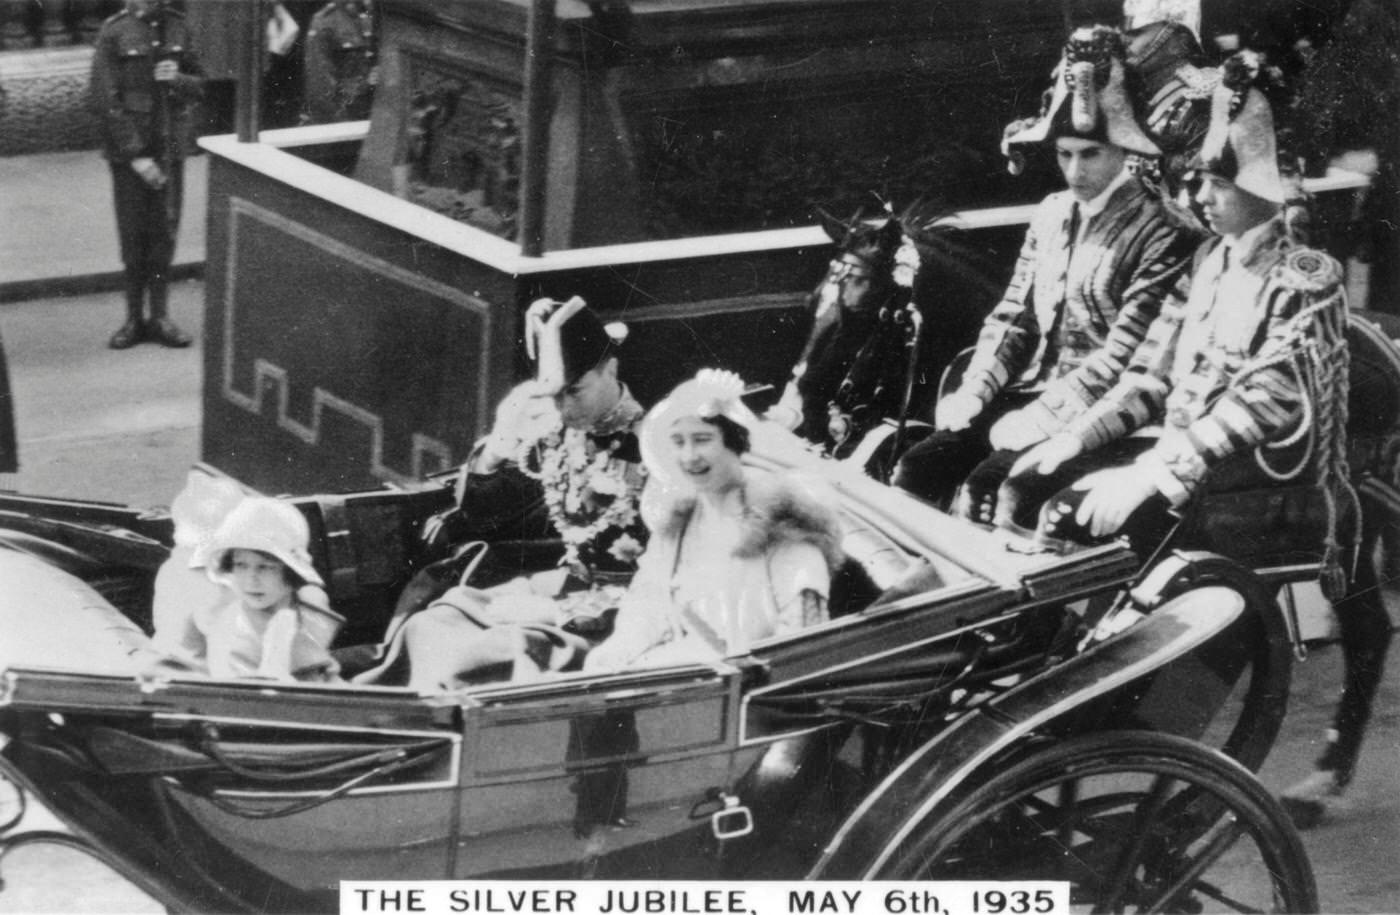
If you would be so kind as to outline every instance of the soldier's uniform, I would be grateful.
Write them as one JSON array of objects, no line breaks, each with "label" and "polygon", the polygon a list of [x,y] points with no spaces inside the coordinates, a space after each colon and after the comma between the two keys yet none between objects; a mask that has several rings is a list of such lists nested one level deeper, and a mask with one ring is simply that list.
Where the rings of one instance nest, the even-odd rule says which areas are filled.
[{"label": "soldier's uniform", "polygon": [[[182,203],[184,158],[192,146],[197,103],[202,94],[203,74],[194,50],[191,34],[180,14],[155,3],[145,16],[128,9],[107,19],[98,34],[91,72],[91,101],[101,121],[104,154],[112,171],[117,222],[126,277],[127,323],[113,336],[110,346],[121,349],[147,339],[169,346],[187,346],[191,339],[170,322],[167,315],[167,287]],[[132,167],[133,159],[152,158],[166,175],[163,188],[152,188]],[[164,59],[177,62],[179,73],[174,81],[159,83],[153,76],[157,64]],[[145,318],[144,301],[149,295],[150,319]]]},{"label": "soldier's uniform", "polygon": [[[620,382],[615,403],[596,402],[603,414],[572,417],[587,429],[568,425],[567,409],[516,425],[530,413],[526,402],[515,399],[523,389],[532,399],[554,395],[567,402],[568,392],[588,376],[618,383],[611,368],[621,328],[608,329],[578,296],[565,303],[541,298],[526,311],[527,341],[537,356],[537,376],[530,388],[518,389],[498,407],[497,428],[474,452],[458,477],[456,522],[428,530],[431,544],[442,538],[486,540],[497,554],[495,568],[473,568],[469,599],[476,608],[441,602],[409,617],[403,628],[413,688],[435,689],[513,661],[522,644],[541,669],[575,656],[580,639],[601,634],[577,629],[580,618],[597,625],[616,605],[648,537],[641,513],[641,492],[647,476],[637,435],[644,411]],[[563,559],[550,549],[551,570],[522,577],[523,569],[547,557],[514,553],[524,544],[502,543],[518,538],[562,540]]]},{"label": "soldier's uniform", "polygon": [[305,56],[305,91],[307,119],[311,124],[368,119],[374,88],[374,74],[377,58],[377,38],[373,13],[369,3],[358,0],[335,0],[319,10],[313,18],[306,37]]},{"label": "soldier's uniform", "polygon": [[[491,472],[474,471],[487,440],[480,442],[461,471],[456,491],[460,513],[458,526],[469,525],[469,530],[447,530],[448,537],[499,540],[563,538],[567,563],[582,582],[635,570],[635,559],[648,536],[637,505],[644,475],[637,433],[645,411],[622,384],[618,401],[603,415],[594,417],[587,429],[554,426],[531,431],[529,439],[519,443],[519,451]],[[530,309],[541,321],[527,317],[532,338],[559,342],[540,343],[538,383],[555,390],[571,384],[615,354],[617,344],[596,314],[576,298],[563,305],[542,299]]]}]

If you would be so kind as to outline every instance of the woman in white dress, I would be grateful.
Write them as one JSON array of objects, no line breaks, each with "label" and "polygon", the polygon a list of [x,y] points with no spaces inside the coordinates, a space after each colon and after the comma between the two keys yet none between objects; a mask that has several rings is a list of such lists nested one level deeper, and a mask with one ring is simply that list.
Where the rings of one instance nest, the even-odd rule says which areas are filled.
[{"label": "woman in white dress", "polygon": [[744,653],[753,643],[826,620],[830,578],[840,560],[839,523],[834,513],[798,478],[757,473],[742,464],[757,417],[741,403],[742,384],[736,376],[707,370],[683,384],[647,415],[640,438],[650,477],[642,508],[652,535],[632,583],[622,601],[612,636],[590,652],[584,666],[594,670],[712,660]]}]

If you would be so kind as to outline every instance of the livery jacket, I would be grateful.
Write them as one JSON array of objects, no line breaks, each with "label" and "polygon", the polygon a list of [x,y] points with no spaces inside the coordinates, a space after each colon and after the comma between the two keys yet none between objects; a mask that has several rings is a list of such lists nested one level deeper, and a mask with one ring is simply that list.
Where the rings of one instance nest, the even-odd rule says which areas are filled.
[{"label": "livery jacket", "polygon": [[1329,404],[1309,403],[1307,354],[1318,342],[1321,328],[1344,326],[1346,306],[1340,266],[1325,254],[1290,242],[1281,215],[1229,245],[1217,237],[1204,244],[1197,255],[1189,298],[1164,308],[1118,385],[1065,429],[1089,450],[1150,423],[1162,421],[1165,429],[1157,444],[1138,461],[1173,505],[1183,504],[1202,482],[1210,468],[1227,457],[1293,439],[1305,412],[1312,408],[1329,409]]},{"label": "livery jacket", "polygon": [[1112,191],[1102,210],[1090,217],[1071,248],[1069,235],[1075,198],[1067,191],[1051,194],[1034,211],[1007,293],[985,321],[961,387],[987,403],[1003,389],[1045,392],[1036,405],[1036,421],[1048,432],[1057,429],[1115,382],[1160,310],[1163,300],[1178,292],[1180,281],[1204,233],[1190,216],[1132,177]]},{"label": "livery jacket", "polygon": [[373,14],[363,2],[331,2],[315,14],[309,26],[305,49],[305,89],[307,116],[311,123],[327,123],[368,118],[373,92],[371,77],[377,58],[376,38]]},{"label": "livery jacket", "polygon": [[[105,156],[113,162],[127,162],[140,157],[181,159],[192,149],[196,104],[203,94],[203,72],[194,51],[193,39],[182,15],[169,9],[145,18],[123,11],[107,19],[97,35],[91,71],[91,102],[101,122]],[[156,63],[164,59],[174,59],[179,65],[179,77],[167,84],[159,84],[153,77]],[[168,93],[168,110],[162,111],[161,92]]]}]

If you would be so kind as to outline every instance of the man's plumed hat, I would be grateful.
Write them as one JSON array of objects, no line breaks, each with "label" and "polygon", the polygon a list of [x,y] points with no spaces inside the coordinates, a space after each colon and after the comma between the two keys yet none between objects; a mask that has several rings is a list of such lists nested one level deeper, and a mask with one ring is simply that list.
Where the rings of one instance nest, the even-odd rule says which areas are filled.
[{"label": "man's plumed hat", "polygon": [[627,328],[619,323],[604,324],[579,296],[575,296],[564,302],[546,298],[537,300],[527,309],[525,335],[528,355],[537,363],[536,379],[549,394],[557,393],[606,361],[626,337]]},{"label": "man's plumed hat", "polygon": [[1129,152],[1152,157],[1160,155],[1160,150],[1139,125],[1133,101],[1126,85],[1125,48],[1122,33],[1105,25],[1077,29],[1067,41],[1048,102],[1038,118],[1028,124],[1021,123],[1014,126],[1003,140],[1003,152],[1014,160],[1013,147],[1048,142],[1060,137],[1075,137],[1113,144]]},{"label": "man's plumed hat", "polygon": [[1273,114],[1269,101],[1259,87],[1261,79],[1265,77],[1263,59],[1253,51],[1242,51],[1230,58],[1223,67],[1221,81],[1212,95],[1210,123],[1198,157],[1200,168],[1230,180],[1240,189],[1270,202],[1282,204],[1287,198],[1278,163],[1277,144]]}]

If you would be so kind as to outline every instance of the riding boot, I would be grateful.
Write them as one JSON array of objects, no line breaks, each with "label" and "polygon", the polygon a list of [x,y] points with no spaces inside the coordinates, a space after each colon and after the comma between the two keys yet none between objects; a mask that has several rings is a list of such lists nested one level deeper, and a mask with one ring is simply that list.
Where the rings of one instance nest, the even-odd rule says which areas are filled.
[{"label": "riding boot", "polygon": [[125,284],[127,317],[125,322],[111,337],[108,344],[110,348],[118,350],[128,349],[145,339],[145,326],[143,320],[143,301],[145,290],[145,276],[138,272],[128,270]]},{"label": "riding boot", "polygon": [[168,316],[167,308],[168,296],[168,288],[162,276],[152,281],[150,293],[151,317],[146,327],[146,338],[163,346],[173,348],[184,348],[191,344],[192,338],[175,324]]}]

